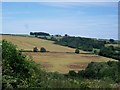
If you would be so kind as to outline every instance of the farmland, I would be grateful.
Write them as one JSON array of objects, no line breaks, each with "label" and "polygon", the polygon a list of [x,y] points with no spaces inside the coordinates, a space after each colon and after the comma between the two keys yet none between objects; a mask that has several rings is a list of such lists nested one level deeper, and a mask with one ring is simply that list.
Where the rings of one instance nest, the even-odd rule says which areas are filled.
[{"label": "farmland", "polygon": [[91,61],[98,62],[105,62],[113,59],[106,58],[101,56],[84,54],[77,54],[61,53],[49,53],[51,52],[47,53],[43,53],[37,52],[39,53],[30,52],[26,52],[27,55],[32,56],[34,61],[37,63],[42,65],[42,67],[44,67],[47,71],[51,71],[52,72],[57,71],[61,73],[66,73],[70,71],[68,70],[73,70],[77,71],[85,69],[85,68],[89,62],[90,63]]},{"label": "farmland", "polygon": [[111,46],[116,47],[120,47],[120,44],[107,44],[105,45],[106,47]]},{"label": "farmland", "polygon": [[39,48],[43,47],[47,49],[47,51],[49,51],[54,52],[52,51],[57,52],[74,52],[74,49],[62,46],[53,44],[55,42],[46,40],[34,38],[33,37],[29,37],[15,36],[9,36],[5,35],[1,38],[6,40],[12,42],[19,47],[18,48],[18,49],[31,50],[33,50],[33,46],[34,48],[35,46]]},{"label": "farmland", "polygon": [[[4,39],[13,43],[18,46],[18,49],[31,50],[33,50],[33,46],[34,48],[35,46],[39,48],[44,47],[45,47],[47,51],[51,51],[49,52],[44,53],[36,52],[24,52],[24,53],[32,58],[33,58],[33,59],[37,64],[41,64],[42,67],[46,70],[50,72],[52,72],[56,71],[62,73],[66,73],[70,71],[68,70],[74,70],[76,71],[85,69],[85,68],[88,64],[89,63],[93,61],[96,62],[105,62],[110,60],[114,60],[109,58],[108,58],[92,54],[74,54],[75,49],[67,47],[54,44],[54,43],[55,42],[51,41],[40,39],[30,37],[26,37],[16,36],[3,35],[2,38],[3,39]],[[80,53],[87,53],[87,52],[80,50]],[[69,53],[66,53],[67,52]]]},{"label": "farmland", "polygon": [[58,89],[64,90],[68,89],[74,90],[79,89],[77,90],[98,89],[115,89],[120,90],[120,45],[120,41],[117,33],[117,27],[119,26],[117,20],[120,3],[116,2],[103,2],[100,0],[97,3],[95,0],[90,2],[79,2],[79,0],[75,0],[73,3],[67,0],[56,2],[51,2],[51,0],[47,2],[37,2],[33,0],[34,2],[19,2],[7,2],[11,0],[6,0],[6,2],[1,3],[1,23],[0,44],[0,51],[1,56],[0,69],[0,76],[1,85],[2,90],[33,89],[43,90]]}]

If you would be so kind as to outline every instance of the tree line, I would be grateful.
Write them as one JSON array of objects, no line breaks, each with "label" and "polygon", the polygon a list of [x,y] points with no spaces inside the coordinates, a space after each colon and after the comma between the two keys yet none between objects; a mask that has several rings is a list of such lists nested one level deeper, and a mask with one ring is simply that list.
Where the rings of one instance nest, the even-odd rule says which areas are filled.
[{"label": "tree line", "polygon": [[112,58],[119,60],[120,60],[120,47],[119,47],[107,46],[109,47],[104,47],[100,49],[99,55],[107,57]]},{"label": "tree line", "polygon": [[[55,44],[57,44],[70,47],[73,48],[75,48],[86,51],[91,51],[96,54],[107,57],[115,59],[120,60],[120,47],[116,47],[110,46],[106,47],[105,44],[108,43],[104,40],[100,40],[88,38],[77,37],[73,37],[67,36],[69,37],[63,37],[62,39],[58,40],[55,41]],[[109,40],[109,44],[117,44],[117,42],[115,40],[111,39]],[[99,50],[94,50],[94,49],[98,49]]]},{"label": "tree line", "polygon": [[30,32],[30,35],[33,35],[37,37],[38,36],[50,36],[50,34],[49,33],[41,32]]},{"label": "tree line", "polygon": [[86,38],[78,37],[64,37],[58,41],[54,42],[57,44],[64,45],[62,46],[67,46],[73,48],[77,48],[81,49],[85,51],[92,51],[94,47],[95,48],[99,49],[103,47],[104,47],[105,43],[104,45],[104,41],[99,41],[95,39]]}]

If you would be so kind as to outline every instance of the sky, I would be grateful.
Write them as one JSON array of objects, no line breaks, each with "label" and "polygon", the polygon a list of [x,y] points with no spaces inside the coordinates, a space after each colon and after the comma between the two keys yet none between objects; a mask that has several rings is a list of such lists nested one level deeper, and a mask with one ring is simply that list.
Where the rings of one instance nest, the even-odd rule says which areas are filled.
[{"label": "sky", "polygon": [[59,34],[63,35],[66,34],[73,36],[87,37],[94,38],[108,39],[112,38],[114,39],[118,39],[118,3],[116,2],[2,2],[2,32],[0,33],[13,34],[29,34],[29,32],[33,31],[46,32],[52,34],[52,35]]}]

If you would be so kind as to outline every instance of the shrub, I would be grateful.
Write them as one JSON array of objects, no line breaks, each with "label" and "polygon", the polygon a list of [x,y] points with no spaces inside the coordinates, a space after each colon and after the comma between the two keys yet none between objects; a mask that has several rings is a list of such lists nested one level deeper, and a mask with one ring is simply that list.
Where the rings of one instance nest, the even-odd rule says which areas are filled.
[{"label": "shrub", "polygon": [[2,85],[3,89],[8,88],[16,88],[23,87],[21,88],[33,87],[33,86],[35,87],[39,85],[41,83],[38,83],[38,81],[41,82],[40,78],[41,76],[40,71],[41,73],[41,70],[37,68],[36,64],[29,58],[24,55],[16,49],[16,46],[11,43],[4,40],[2,42],[2,55],[3,53],[2,58]]},{"label": "shrub", "polygon": [[120,81],[120,79],[119,74],[120,76],[119,72],[120,73],[119,69],[119,65],[117,64],[120,62],[111,61],[107,61],[109,62],[93,62],[89,63],[86,69],[78,72],[78,77],[90,78],[99,79],[106,78],[106,77],[118,82]]},{"label": "shrub", "polygon": [[72,71],[69,71],[69,75],[72,76],[76,76],[77,74],[74,70],[70,70]]},{"label": "shrub", "polygon": [[40,52],[46,52],[46,49],[43,47],[41,47]]},{"label": "shrub", "polygon": [[36,47],[34,47],[33,50],[34,52],[38,52],[38,48]]},{"label": "shrub", "polygon": [[75,52],[77,54],[81,53],[80,52],[79,49],[76,49]]},{"label": "shrub", "polygon": [[92,52],[97,55],[99,54],[100,50],[101,49],[93,49]]},{"label": "shrub", "polygon": [[85,70],[80,70],[82,71],[78,71],[78,77],[82,78],[83,77],[84,79],[85,75]]}]

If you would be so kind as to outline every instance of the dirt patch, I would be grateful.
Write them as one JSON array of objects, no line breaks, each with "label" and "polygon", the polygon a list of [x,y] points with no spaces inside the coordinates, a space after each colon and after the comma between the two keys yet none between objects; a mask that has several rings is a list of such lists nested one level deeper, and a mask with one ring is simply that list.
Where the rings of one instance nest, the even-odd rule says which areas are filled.
[{"label": "dirt patch", "polygon": [[42,68],[49,68],[54,67],[52,65],[47,62],[42,62],[44,63],[41,63]]},{"label": "dirt patch", "polygon": [[86,56],[82,56],[80,57],[91,58],[99,58],[101,56],[93,55],[84,55]]},{"label": "dirt patch", "polygon": [[83,63],[85,64],[81,63],[82,64],[78,63],[72,63],[74,64],[70,64],[66,66],[69,67],[71,69],[85,69],[87,66],[87,64]]}]

